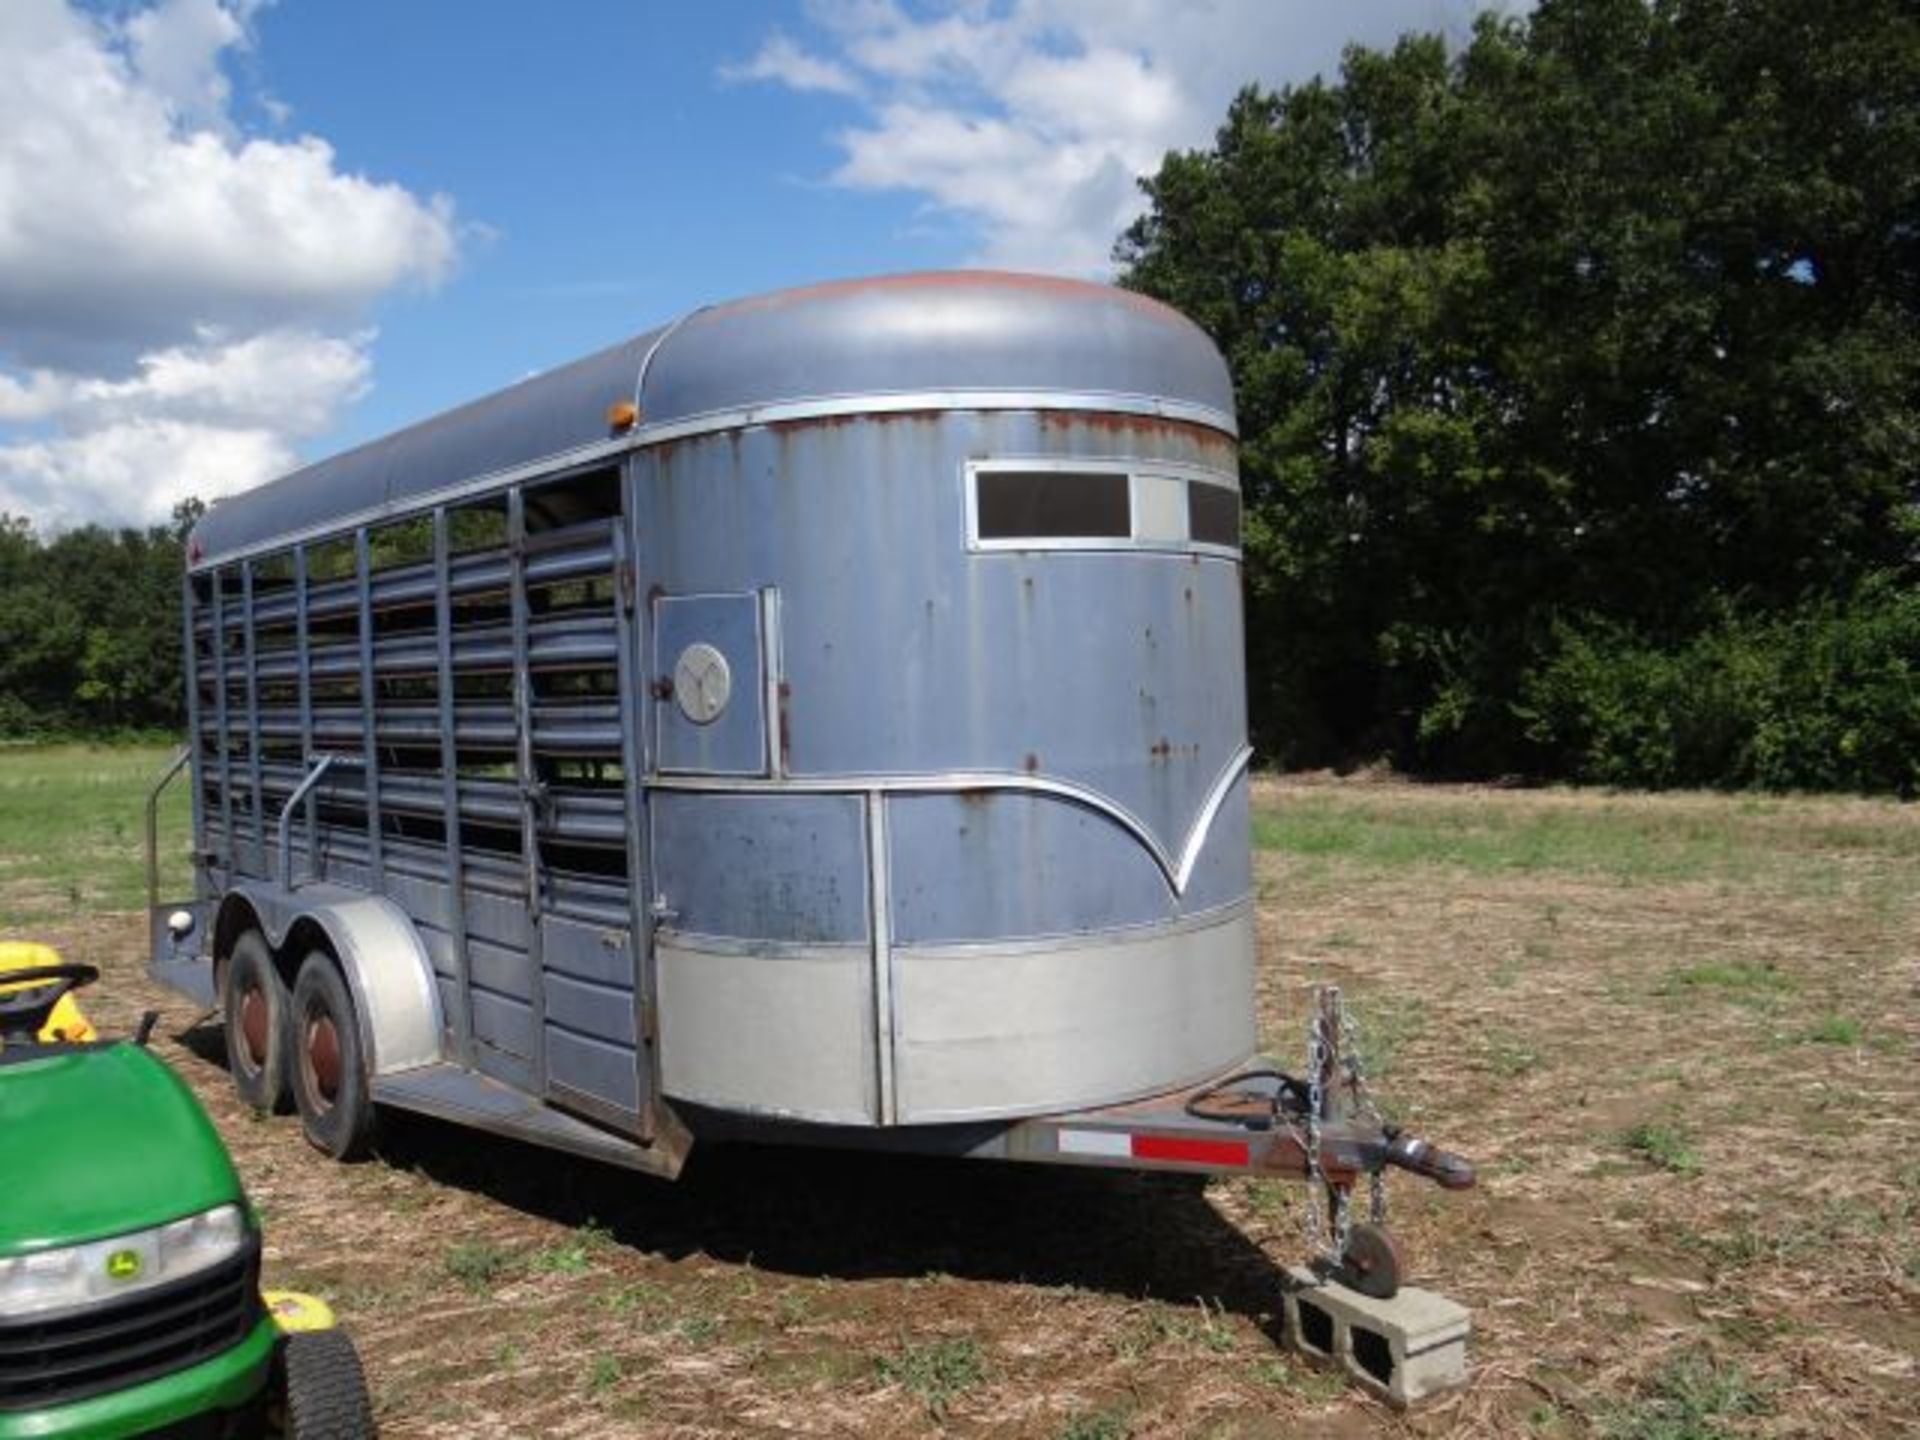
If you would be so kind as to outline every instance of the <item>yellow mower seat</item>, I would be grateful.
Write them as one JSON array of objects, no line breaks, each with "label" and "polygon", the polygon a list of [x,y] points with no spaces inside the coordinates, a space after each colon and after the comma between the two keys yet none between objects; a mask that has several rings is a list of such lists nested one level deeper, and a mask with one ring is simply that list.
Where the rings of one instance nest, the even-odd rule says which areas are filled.
[{"label": "yellow mower seat", "polygon": [[[5,981],[6,972],[63,964],[62,956],[53,947],[39,942],[21,941],[0,941],[0,993],[26,988],[22,983]],[[43,1043],[57,1041],[88,1042],[97,1038],[96,1031],[69,993],[59,1000],[38,1037]]]}]

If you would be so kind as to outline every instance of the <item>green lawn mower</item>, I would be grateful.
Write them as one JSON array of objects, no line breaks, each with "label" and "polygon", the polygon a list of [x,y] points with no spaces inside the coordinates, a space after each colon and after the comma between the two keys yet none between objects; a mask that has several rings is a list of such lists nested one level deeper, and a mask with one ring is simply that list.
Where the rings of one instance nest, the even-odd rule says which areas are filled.
[{"label": "green lawn mower", "polygon": [[150,1012],[130,1041],[96,1039],[68,993],[98,979],[95,967],[60,963],[19,965],[0,964],[0,1437],[245,1436],[277,1434],[299,1440],[354,1440],[374,1433],[365,1382],[351,1343],[323,1304],[305,1296],[259,1292],[261,1235],[228,1153],[189,1088],[144,1045],[156,1018]]}]

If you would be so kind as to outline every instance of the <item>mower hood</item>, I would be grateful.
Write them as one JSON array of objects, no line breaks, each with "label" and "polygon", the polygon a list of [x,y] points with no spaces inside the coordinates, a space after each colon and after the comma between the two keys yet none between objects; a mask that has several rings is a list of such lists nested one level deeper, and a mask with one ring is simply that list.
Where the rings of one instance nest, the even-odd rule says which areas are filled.
[{"label": "mower hood", "polygon": [[242,1197],[238,1177],[219,1137],[196,1099],[170,1068],[142,1048],[123,1042],[0,1055],[0,1257],[46,1246],[80,1243],[168,1222]]}]

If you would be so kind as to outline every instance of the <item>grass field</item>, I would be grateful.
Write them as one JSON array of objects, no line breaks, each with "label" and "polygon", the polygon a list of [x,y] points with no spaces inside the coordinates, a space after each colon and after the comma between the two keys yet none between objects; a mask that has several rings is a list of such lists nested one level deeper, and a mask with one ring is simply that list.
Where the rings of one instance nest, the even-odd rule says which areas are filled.
[{"label": "grass field", "polygon": [[[0,748],[0,927],[16,927],[145,906],[144,837],[145,796],[174,754],[166,747],[64,745],[18,749]],[[188,787],[182,776],[162,794],[163,881],[175,895],[188,883]]]},{"label": "grass field", "polygon": [[231,1099],[215,1033],[139,976],[138,857],[140,795],[162,751],[0,753],[0,933],[42,935],[108,970],[95,1017],[122,1026],[148,1003],[164,1008],[161,1047],[213,1110],[268,1221],[268,1280],[331,1294],[363,1344],[387,1435],[1005,1434],[1040,1437],[1495,1434],[1648,1440],[1920,1434],[1920,811],[1894,803],[1492,790],[1357,782],[1261,781],[1256,801],[1260,1026],[1274,1054],[1295,1056],[1310,986],[1337,981],[1358,1007],[1370,1060],[1395,1115],[1481,1162],[1483,1185],[1464,1197],[1397,1182],[1394,1219],[1422,1280],[1474,1309],[1473,1384],[1412,1417],[1398,1418],[1274,1348],[1275,1266],[1299,1254],[1298,1192],[1234,1181],[1197,1189],[1148,1179],[821,1154],[711,1151],[672,1188],[416,1120],[390,1124],[379,1161],[333,1168],[307,1152],[291,1119],[256,1119]]}]

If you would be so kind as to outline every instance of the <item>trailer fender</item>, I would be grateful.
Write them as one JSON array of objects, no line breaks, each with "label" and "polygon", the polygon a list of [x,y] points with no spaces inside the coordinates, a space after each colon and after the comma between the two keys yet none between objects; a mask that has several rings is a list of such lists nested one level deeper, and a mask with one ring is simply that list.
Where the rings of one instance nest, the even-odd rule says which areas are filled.
[{"label": "trailer fender", "polygon": [[336,886],[308,884],[291,893],[268,883],[237,884],[223,902],[223,918],[227,907],[243,901],[251,907],[277,956],[292,965],[321,937],[339,963],[353,998],[370,1074],[378,1076],[412,1069],[441,1060],[442,1019],[439,994],[430,958],[412,922],[397,904],[383,897]]}]

